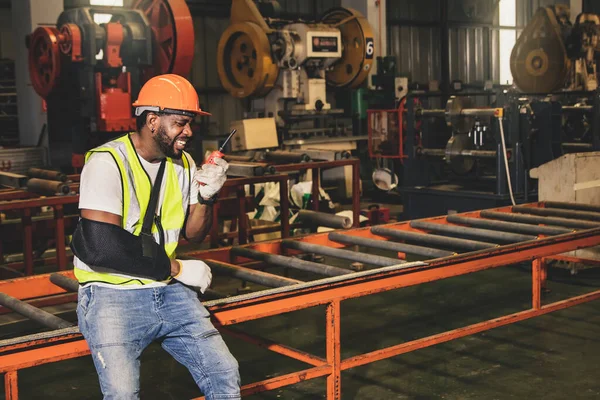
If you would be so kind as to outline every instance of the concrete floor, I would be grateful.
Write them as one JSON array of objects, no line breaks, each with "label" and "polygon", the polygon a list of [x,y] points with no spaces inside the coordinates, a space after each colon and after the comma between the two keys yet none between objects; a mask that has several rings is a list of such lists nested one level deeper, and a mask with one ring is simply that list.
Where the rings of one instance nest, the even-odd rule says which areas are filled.
[{"label": "concrete floor", "polygon": [[[600,364],[600,302],[596,301],[540,317],[350,370],[342,374],[342,399],[556,399],[600,399],[600,383],[598,372]],[[531,276],[529,266],[521,265],[501,268],[342,302],[342,354],[344,358],[529,308],[530,304]],[[32,368],[19,373],[20,399],[98,399],[100,392],[91,358],[85,358]],[[239,329],[319,355],[324,357],[324,307],[310,309],[237,325]],[[188,372],[157,345],[153,345],[142,355],[142,399],[186,399],[201,395]],[[224,336],[232,352],[240,362],[243,384],[305,368],[303,364]],[[585,270],[574,276],[564,269],[550,268],[549,293],[544,294],[544,302],[560,300],[568,295],[590,292],[600,287],[600,269]],[[246,399],[289,399],[304,400],[325,398],[325,379],[317,379],[274,391],[252,396]],[[217,278],[215,285],[217,290],[231,284]]]}]

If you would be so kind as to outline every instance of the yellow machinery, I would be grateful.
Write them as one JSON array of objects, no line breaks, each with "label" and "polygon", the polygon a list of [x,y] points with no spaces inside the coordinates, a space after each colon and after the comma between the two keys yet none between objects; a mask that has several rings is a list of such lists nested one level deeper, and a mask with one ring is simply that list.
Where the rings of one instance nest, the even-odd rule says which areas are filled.
[{"label": "yellow machinery", "polygon": [[[366,19],[354,9],[338,8],[328,11],[320,21],[310,23],[263,17],[252,0],[232,0],[230,25],[220,38],[217,59],[219,76],[224,87],[232,95],[238,98],[261,98],[261,102],[252,102],[253,111],[262,111],[265,116],[270,114],[277,118],[281,115],[280,111],[312,112],[326,112],[332,108],[327,100],[326,87],[356,87],[363,83],[371,69],[375,51],[372,29]],[[293,103],[290,108],[286,107],[287,103]]]},{"label": "yellow machinery", "polygon": [[592,91],[597,89],[598,85],[597,68],[596,62],[600,55],[600,19],[597,15],[584,13],[578,15],[574,25],[570,21],[570,12],[567,5],[556,5],[539,9],[518,39],[512,52],[510,62],[511,70],[515,84],[524,92],[546,93],[564,89]]}]

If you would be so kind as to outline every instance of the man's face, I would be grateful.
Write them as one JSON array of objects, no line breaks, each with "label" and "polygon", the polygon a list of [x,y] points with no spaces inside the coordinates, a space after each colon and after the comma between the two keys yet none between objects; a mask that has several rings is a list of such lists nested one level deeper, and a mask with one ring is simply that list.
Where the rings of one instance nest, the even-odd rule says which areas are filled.
[{"label": "man's face", "polygon": [[184,149],[193,136],[190,123],[194,120],[190,117],[174,114],[164,114],[160,116],[159,125],[153,137],[163,154],[168,157],[175,159],[181,159]]}]

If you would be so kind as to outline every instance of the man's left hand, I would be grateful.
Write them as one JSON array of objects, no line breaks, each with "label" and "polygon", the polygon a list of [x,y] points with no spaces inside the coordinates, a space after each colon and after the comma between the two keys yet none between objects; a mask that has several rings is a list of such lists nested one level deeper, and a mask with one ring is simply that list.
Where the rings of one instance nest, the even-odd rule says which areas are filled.
[{"label": "man's left hand", "polygon": [[199,194],[203,199],[208,200],[217,194],[221,189],[227,178],[228,163],[223,158],[214,158],[214,164],[204,163],[200,169],[198,169],[195,175],[195,179],[199,185]]}]

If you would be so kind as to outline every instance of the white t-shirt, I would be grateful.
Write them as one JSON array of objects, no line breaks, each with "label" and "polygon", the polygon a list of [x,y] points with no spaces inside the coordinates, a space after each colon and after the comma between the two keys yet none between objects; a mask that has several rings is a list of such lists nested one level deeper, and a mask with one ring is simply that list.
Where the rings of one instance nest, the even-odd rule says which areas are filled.
[{"label": "white t-shirt", "polygon": [[[116,162],[110,153],[93,153],[86,162],[80,177],[80,188],[79,209],[86,209],[102,211],[122,216],[122,193],[121,176]],[[143,167],[150,177],[152,184],[154,184],[161,162],[152,163],[147,161],[140,156],[139,158]],[[131,289],[146,288],[166,285],[160,281],[145,285],[114,285],[99,283],[94,284],[121,289]],[[198,182],[193,178],[191,182],[190,205],[198,203]],[[158,209],[161,208],[166,179],[163,179],[159,199]],[[87,265],[74,256],[74,263],[75,267]],[[193,174],[196,169],[195,162],[190,159],[190,170]]]},{"label": "white t-shirt", "polygon": [[[82,171],[80,179],[80,193],[79,208],[108,212],[114,214],[122,216],[122,189],[120,172],[115,161],[110,153],[94,153],[89,158]],[[139,158],[143,167],[151,178],[152,184],[154,184],[160,166],[159,162],[151,163],[140,157]],[[192,179],[191,185],[190,205],[198,203],[198,184],[196,180]],[[162,205],[163,193],[166,182],[163,178],[159,200],[158,209]],[[196,171],[196,166],[193,160],[190,160],[190,171]]]}]

